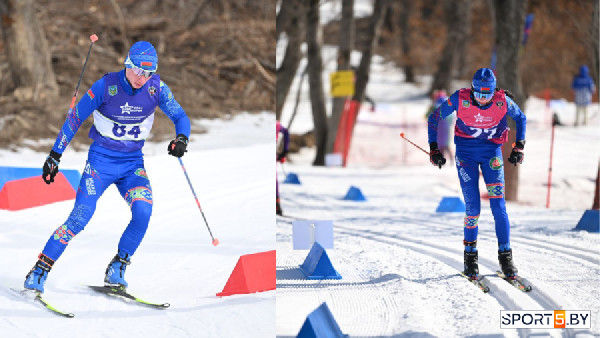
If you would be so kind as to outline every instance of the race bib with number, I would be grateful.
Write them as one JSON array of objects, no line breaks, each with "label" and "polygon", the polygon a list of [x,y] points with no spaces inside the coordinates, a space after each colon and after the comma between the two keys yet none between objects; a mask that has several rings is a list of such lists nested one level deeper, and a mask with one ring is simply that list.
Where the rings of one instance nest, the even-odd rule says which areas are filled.
[{"label": "race bib with number", "polygon": [[475,138],[488,140],[494,143],[502,144],[507,141],[509,127],[507,126],[506,115],[507,111],[505,95],[503,90],[496,91],[490,107],[486,109],[481,109],[473,104],[470,95],[470,89],[463,88],[459,92],[459,102],[457,114],[457,120],[455,128],[455,135],[466,138]]}]

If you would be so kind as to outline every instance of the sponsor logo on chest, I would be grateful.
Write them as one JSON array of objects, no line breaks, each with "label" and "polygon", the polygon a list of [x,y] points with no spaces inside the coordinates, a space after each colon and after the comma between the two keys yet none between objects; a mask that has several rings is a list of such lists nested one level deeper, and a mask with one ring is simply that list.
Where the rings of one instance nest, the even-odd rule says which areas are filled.
[{"label": "sponsor logo on chest", "polygon": [[121,114],[131,114],[132,112],[135,113],[139,113],[143,111],[143,108],[140,106],[130,106],[127,101],[125,104],[125,105],[120,106],[121,110]]}]

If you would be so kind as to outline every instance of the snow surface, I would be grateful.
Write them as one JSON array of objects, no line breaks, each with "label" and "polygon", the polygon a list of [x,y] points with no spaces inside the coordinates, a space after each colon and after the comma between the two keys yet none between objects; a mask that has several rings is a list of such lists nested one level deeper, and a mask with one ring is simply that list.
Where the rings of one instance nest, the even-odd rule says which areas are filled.
[{"label": "snow surface", "polygon": [[[532,293],[523,293],[497,277],[497,249],[493,218],[487,201],[483,199],[479,230],[480,272],[486,276],[492,292],[485,294],[459,276],[463,263],[463,213],[435,213],[436,208],[443,196],[461,196],[457,172],[451,160],[441,169],[431,166],[427,155],[400,138],[400,133],[422,147],[428,148],[425,114],[431,102],[426,95],[431,80],[430,76],[417,77],[417,84],[405,84],[403,71],[375,56],[366,93],[377,103],[375,113],[367,102],[363,105],[354,133],[347,168],[311,167],[316,149],[304,149],[298,154],[292,154],[284,165],[278,165],[279,186],[284,217],[277,217],[277,337],[291,337],[297,334],[309,313],[325,301],[344,334],[365,337],[395,337],[516,336],[587,337],[600,335],[600,234],[572,231],[583,214],[592,204],[599,159],[600,131],[599,104],[588,107],[589,126],[573,127],[575,108],[571,102],[553,101],[548,109],[543,100],[531,97],[523,108],[528,116],[525,161],[520,167],[519,203],[507,203],[515,263],[523,277],[533,285]],[[309,250],[292,250],[292,224],[293,220],[334,220],[334,249],[326,250],[333,265],[343,278],[339,280],[306,280],[299,269]],[[500,310],[543,310],[590,310],[592,314],[592,330],[500,330]],[[290,128],[291,133],[304,133],[313,129],[307,79],[304,80],[298,112]],[[336,47],[324,46],[322,52],[325,66],[323,76],[328,112],[332,108],[329,93],[329,73],[335,71]],[[282,113],[282,125],[289,126],[301,75],[307,62],[302,60]],[[550,114],[555,111],[564,125],[555,128],[550,209],[546,209],[551,140]],[[355,202],[341,200],[351,186],[359,187],[369,201]],[[287,173],[297,173],[302,185],[281,184]],[[286,40],[277,45],[278,61],[282,60]],[[361,54],[353,51],[352,62],[357,65]],[[326,13],[322,17],[336,17],[337,13]],[[480,191],[487,191],[481,178]],[[457,90],[466,84],[455,83]]]},{"label": "snow surface", "polygon": [[[230,121],[206,120],[194,122],[206,126],[208,134],[193,135],[186,155],[182,158],[214,236],[220,240],[220,245],[214,247],[178,161],[166,153],[167,142],[146,145],[144,149],[146,169],[152,183],[154,200],[153,215],[146,235],[127,270],[128,291],[146,301],[171,303],[171,308],[164,310],[150,309],[89,291],[83,284],[102,285],[106,267],[116,252],[119,239],[130,219],[130,211],[113,185],[100,199],[94,216],[83,232],[76,236],[52,269],[46,284],[45,298],[56,308],[77,315],[72,319],[63,319],[10,293],[5,287],[21,287],[25,277],[53,231],[65,221],[73,206],[73,200],[15,212],[0,210],[0,311],[0,337],[271,337],[275,335],[275,291],[218,298],[215,293],[221,292],[241,255],[274,250],[273,181],[273,146],[274,114],[265,113],[257,115],[241,114]],[[24,150],[17,153],[0,149],[0,166],[40,167],[47,154]],[[69,148],[62,158],[60,168],[83,170],[87,151],[76,152]]]}]

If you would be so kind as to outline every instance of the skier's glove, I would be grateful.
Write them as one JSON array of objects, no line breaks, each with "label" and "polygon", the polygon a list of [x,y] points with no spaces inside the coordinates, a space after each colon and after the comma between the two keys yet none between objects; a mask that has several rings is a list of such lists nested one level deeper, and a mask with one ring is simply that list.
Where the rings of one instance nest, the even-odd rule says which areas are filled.
[{"label": "skier's glove", "polygon": [[54,182],[54,179],[58,172],[58,166],[60,162],[60,159],[62,155],[52,150],[47,158],[43,166],[43,173],[42,177],[45,183],[49,185]]},{"label": "skier's glove", "polygon": [[169,143],[168,148],[168,154],[169,154],[176,157],[181,158],[187,150],[186,150],[188,142],[188,138],[184,135],[182,134],[178,134],[176,139],[173,140]]},{"label": "skier's glove", "polygon": [[284,151],[281,152],[277,154],[277,162],[284,162],[286,157],[287,157],[288,152],[284,150]]},{"label": "skier's glove", "polygon": [[524,157],[523,148],[524,150],[525,140],[518,140],[514,145],[511,153],[508,159],[509,163],[513,164],[516,166],[518,164],[522,164]]},{"label": "skier's glove", "polygon": [[437,142],[434,142],[430,143],[430,159],[431,163],[435,166],[439,166],[440,170],[442,167],[446,162],[446,160],[441,153],[438,148]]}]

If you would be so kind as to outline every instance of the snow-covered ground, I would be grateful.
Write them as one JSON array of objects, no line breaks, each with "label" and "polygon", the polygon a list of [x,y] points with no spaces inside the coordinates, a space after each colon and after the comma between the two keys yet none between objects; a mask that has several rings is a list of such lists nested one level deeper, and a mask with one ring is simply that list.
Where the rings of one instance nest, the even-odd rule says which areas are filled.
[{"label": "snow-covered ground", "polygon": [[[463,263],[463,213],[436,213],[435,210],[443,196],[461,196],[457,172],[452,162],[440,170],[430,165],[428,156],[398,137],[403,131],[407,138],[424,148],[428,148],[425,115],[431,101],[425,94],[431,81],[431,76],[418,77],[418,84],[406,84],[401,70],[375,56],[366,93],[377,103],[375,112],[369,112],[370,105],[365,103],[354,132],[347,168],[311,168],[315,149],[304,149],[298,154],[292,154],[285,166],[278,165],[281,201],[285,217],[277,218],[277,337],[295,336],[309,313],[326,301],[342,332],[351,336],[388,337],[520,336],[584,337],[600,335],[600,234],[572,231],[586,209],[591,208],[600,152],[600,110],[597,103],[588,108],[589,125],[573,128],[575,107],[570,102],[553,102],[549,110],[543,100],[530,97],[523,108],[528,117],[525,161],[520,167],[518,203],[507,203],[515,262],[522,276],[533,285],[533,292],[523,293],[497,277],[497,246],[493,220],[488,201],[483,200],[479,229],[480,272],[486,276],[492,292],[486,295],[459,276]],[[299,269],[309,250],[292,250],[292,222],[296,220],[334,220],[334,249],[327,250],[333,265],[342,276],[341,280],[306,280]],[[592,330],[500,330],[500,310],[560,310],[591,310]],[[292,133],[303,133],[313,129],[307,79],[302,87],[298,112],[290,129]],[[555,127],[550,209],[546,209],[546,204],[551,142],[550,112],[556,112],[564,126]],[[303,60],[289,94],[281,119],[283,125],[287,127],[291,118],[302,71],[307,63]],[[336,47],[326,46],[322,50],[325,66],[322,80],[328,94],[330,72],[335,71]],[[351,186],[360,187],[368,202],[354,202],[341,200]],[[302,185],[281,184],[287,172],[297,173]],[[282,59],[285,48],[285,40],[277,45],[278,61]],[[353,63],[358,65],[360,53],[352,54]],[[327,110],[331,110],[331,98],[327,97]],[[479,191],[487,192],[482,179]],[[336,17],[336,13],[326,13],[327,17]],[[458,89],[466,84],[456,83]]]},{"label": "snow-covered ground", "polygon": [[[62,319],[43,309],[17,298],[6,290],[6,286],[20,286],[52,232],[65,221],[73,206],[73,200],[15,212],[0,210],[0,306],[0,337],[271,337],[275,335],[275,291],[219,298],[215,295],[222,290],[238,259],[242,255],[274,250],[273,181],[273,141],[274,115],[265,113],[256,115],[242,114],[229,121],[199,121],[210,131],[206,134],[192,136],[188,153],[182,158],[213,234],[220,240],[220,245],[214,247],[178,161],[166,153],[167,142],[145,145],[145,166],[153,188],[153,213],[147,234],[127,270],[128,291],[144,300],[170,303],[171,307],[165,311],[146,308],[96,294],[81,284],[102,284],[106,266],[115,254],[119,239],[130,219],[130,212],[115,187],[110,187],[100,199],[94,216],[83,232],[74,239],[51,271],[46,286],[45,296],[51,304],[61,310],[76,313],[74,319]],[[40,167],[47,154],[24,150],[17,153],[0,149],[0,166]],[[62,156],[61,168],[83,170],[87,152],[75,152],[70,149]]]}]

